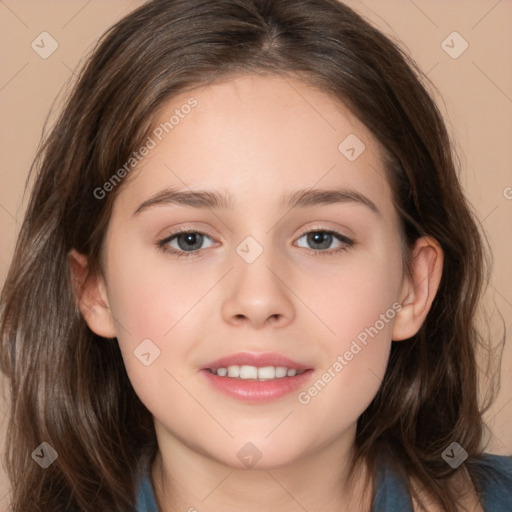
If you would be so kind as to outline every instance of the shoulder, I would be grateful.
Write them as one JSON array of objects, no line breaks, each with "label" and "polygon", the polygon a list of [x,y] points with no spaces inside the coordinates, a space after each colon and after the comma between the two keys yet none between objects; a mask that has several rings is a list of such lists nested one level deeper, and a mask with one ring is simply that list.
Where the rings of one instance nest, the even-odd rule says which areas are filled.
[{"label": "shoulder", "polygon": [[[478,505],[480,500],[482,508],[485,512],[512,510],[512,456],[504,456],[484,453],[479,456],[466,460],[465,465],[471,475],[476,488],[465,492],[465,502],[473,510],[479,510]],[[392,510],[398,510],[406,512],[417,510],[416,505],[410,498],[408,478],[404,475],[389,461],[379,463],[375,485],[375,495],[372,512],[382,512]],[[433,506],[432,511],[437,508]]]},{"label": "shoulder", "polygon": [[137,502],[135,512],[160,512],[157,504],[154,489],[150,477],[149,473],[145,473],[142,477],[139,482],[137,489]]},{"label": "shoulder", "polygon": [[480,468],[487,470],[496,477],[509,482],[512,480],[512,455],[499,455],[487,453],[483,453],[480,457],[472,459],[473,463]]},{"label": "shoulder", "polygon": [[471,472],[485,511],[502,510],[512,510],[512,456],[507,456],[485,453],[478,457],[469,461],[468,468]]},{"label": "shoulder", "polygon": [[512,511],[512,456],[503,456],[487,453],[483,453],[476,457],[469,458],[465,461],[463,473],[458,473],[451,482],[459,496],[461,509],[482,512]]}]

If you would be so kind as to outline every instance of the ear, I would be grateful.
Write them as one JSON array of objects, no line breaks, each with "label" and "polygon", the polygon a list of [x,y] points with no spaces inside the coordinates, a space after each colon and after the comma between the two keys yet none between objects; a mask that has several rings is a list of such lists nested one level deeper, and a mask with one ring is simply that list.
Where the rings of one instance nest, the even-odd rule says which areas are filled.
[{"label": "ear", "polygon": [[116,338],[116,332],[114,319],[110,309],[106,292],[106,287],[104,278],[96,274],[90,276],[87,257],[73,249],[68,254],[68,259],[75,296],[80,310],[88,325],[93,332],[100,336],[107,338]]},{"label": "ear", "polygon": [[412,277],[404,277],[400,295],[402,308],[395,317],[392,339],[398,341],[410,338],[418,332],[426,317],[436,294],[441,280],[443,264],[443,252],[438,242],[432,238],[425,236],[417,240],[412,251],[411,271]]}]

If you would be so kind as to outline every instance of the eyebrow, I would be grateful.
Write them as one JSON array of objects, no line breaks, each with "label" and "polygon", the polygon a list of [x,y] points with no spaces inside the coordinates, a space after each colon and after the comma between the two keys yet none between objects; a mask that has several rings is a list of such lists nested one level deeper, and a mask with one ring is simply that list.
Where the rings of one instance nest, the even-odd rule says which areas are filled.
[{"label": "eyebrow", "polygon": [[[233,197],[226,191],[204,190],[181,190],[168,188],[153,195],[138,206],[133,215],[137,215],[151,207],[174,204],[198,208],[206,208],[210,209],[217,208],[233,209],[236,204]],[[342,188],[334,189],[301,189],[283,194],[281,200],[281,207],[297,208],[344,203],[354,203],[364,205],[379,216],[380,212],[374,202],[364,195],[355,190]]]}]

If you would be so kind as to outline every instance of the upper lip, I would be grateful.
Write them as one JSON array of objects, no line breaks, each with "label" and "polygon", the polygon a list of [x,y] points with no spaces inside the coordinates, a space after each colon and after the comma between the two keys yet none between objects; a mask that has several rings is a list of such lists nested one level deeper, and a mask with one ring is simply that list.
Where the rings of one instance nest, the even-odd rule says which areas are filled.
[{"label": "upper lip", "polygon": [[204,369],[216,370],[219,368],[227,368],[234,365],[243,366],[243,365],[259,367],[271,366],[278,367],[285,367],[289,369],[306,370],[312,367],[298,362],[277,353],[265,352],[267,353],[258,353],[240,352],[223,357],[207,364]]}]

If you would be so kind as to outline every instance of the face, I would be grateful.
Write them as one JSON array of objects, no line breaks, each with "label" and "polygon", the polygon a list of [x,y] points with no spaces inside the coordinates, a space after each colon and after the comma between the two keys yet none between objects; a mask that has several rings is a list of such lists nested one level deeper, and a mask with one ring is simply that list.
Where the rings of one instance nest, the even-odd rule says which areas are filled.
[{"label": "face", "polygon": [[[327,95],[289,78],[245,76],[196,89],[173,98],[162,110],[148,142],[149,151],[118,192],[106,237],[103,256],[104,274],[101,287],[129,376],[137,394],[153,415],[160,447],[181,447],[232,467],[244,467],[256,458],[260,468],[279,467],[311,456],[330,446],[344,450],[352,442],[357,419],[375,396],[384,374],[403,291],[402,245],[399,223],[383,168],[381,149],[372,135],[344,106]],[[170,192],[217,194],[217,204],[191,197],[181,200]],[[105,334],[106,327],[92,324],[93,330]]]}]

